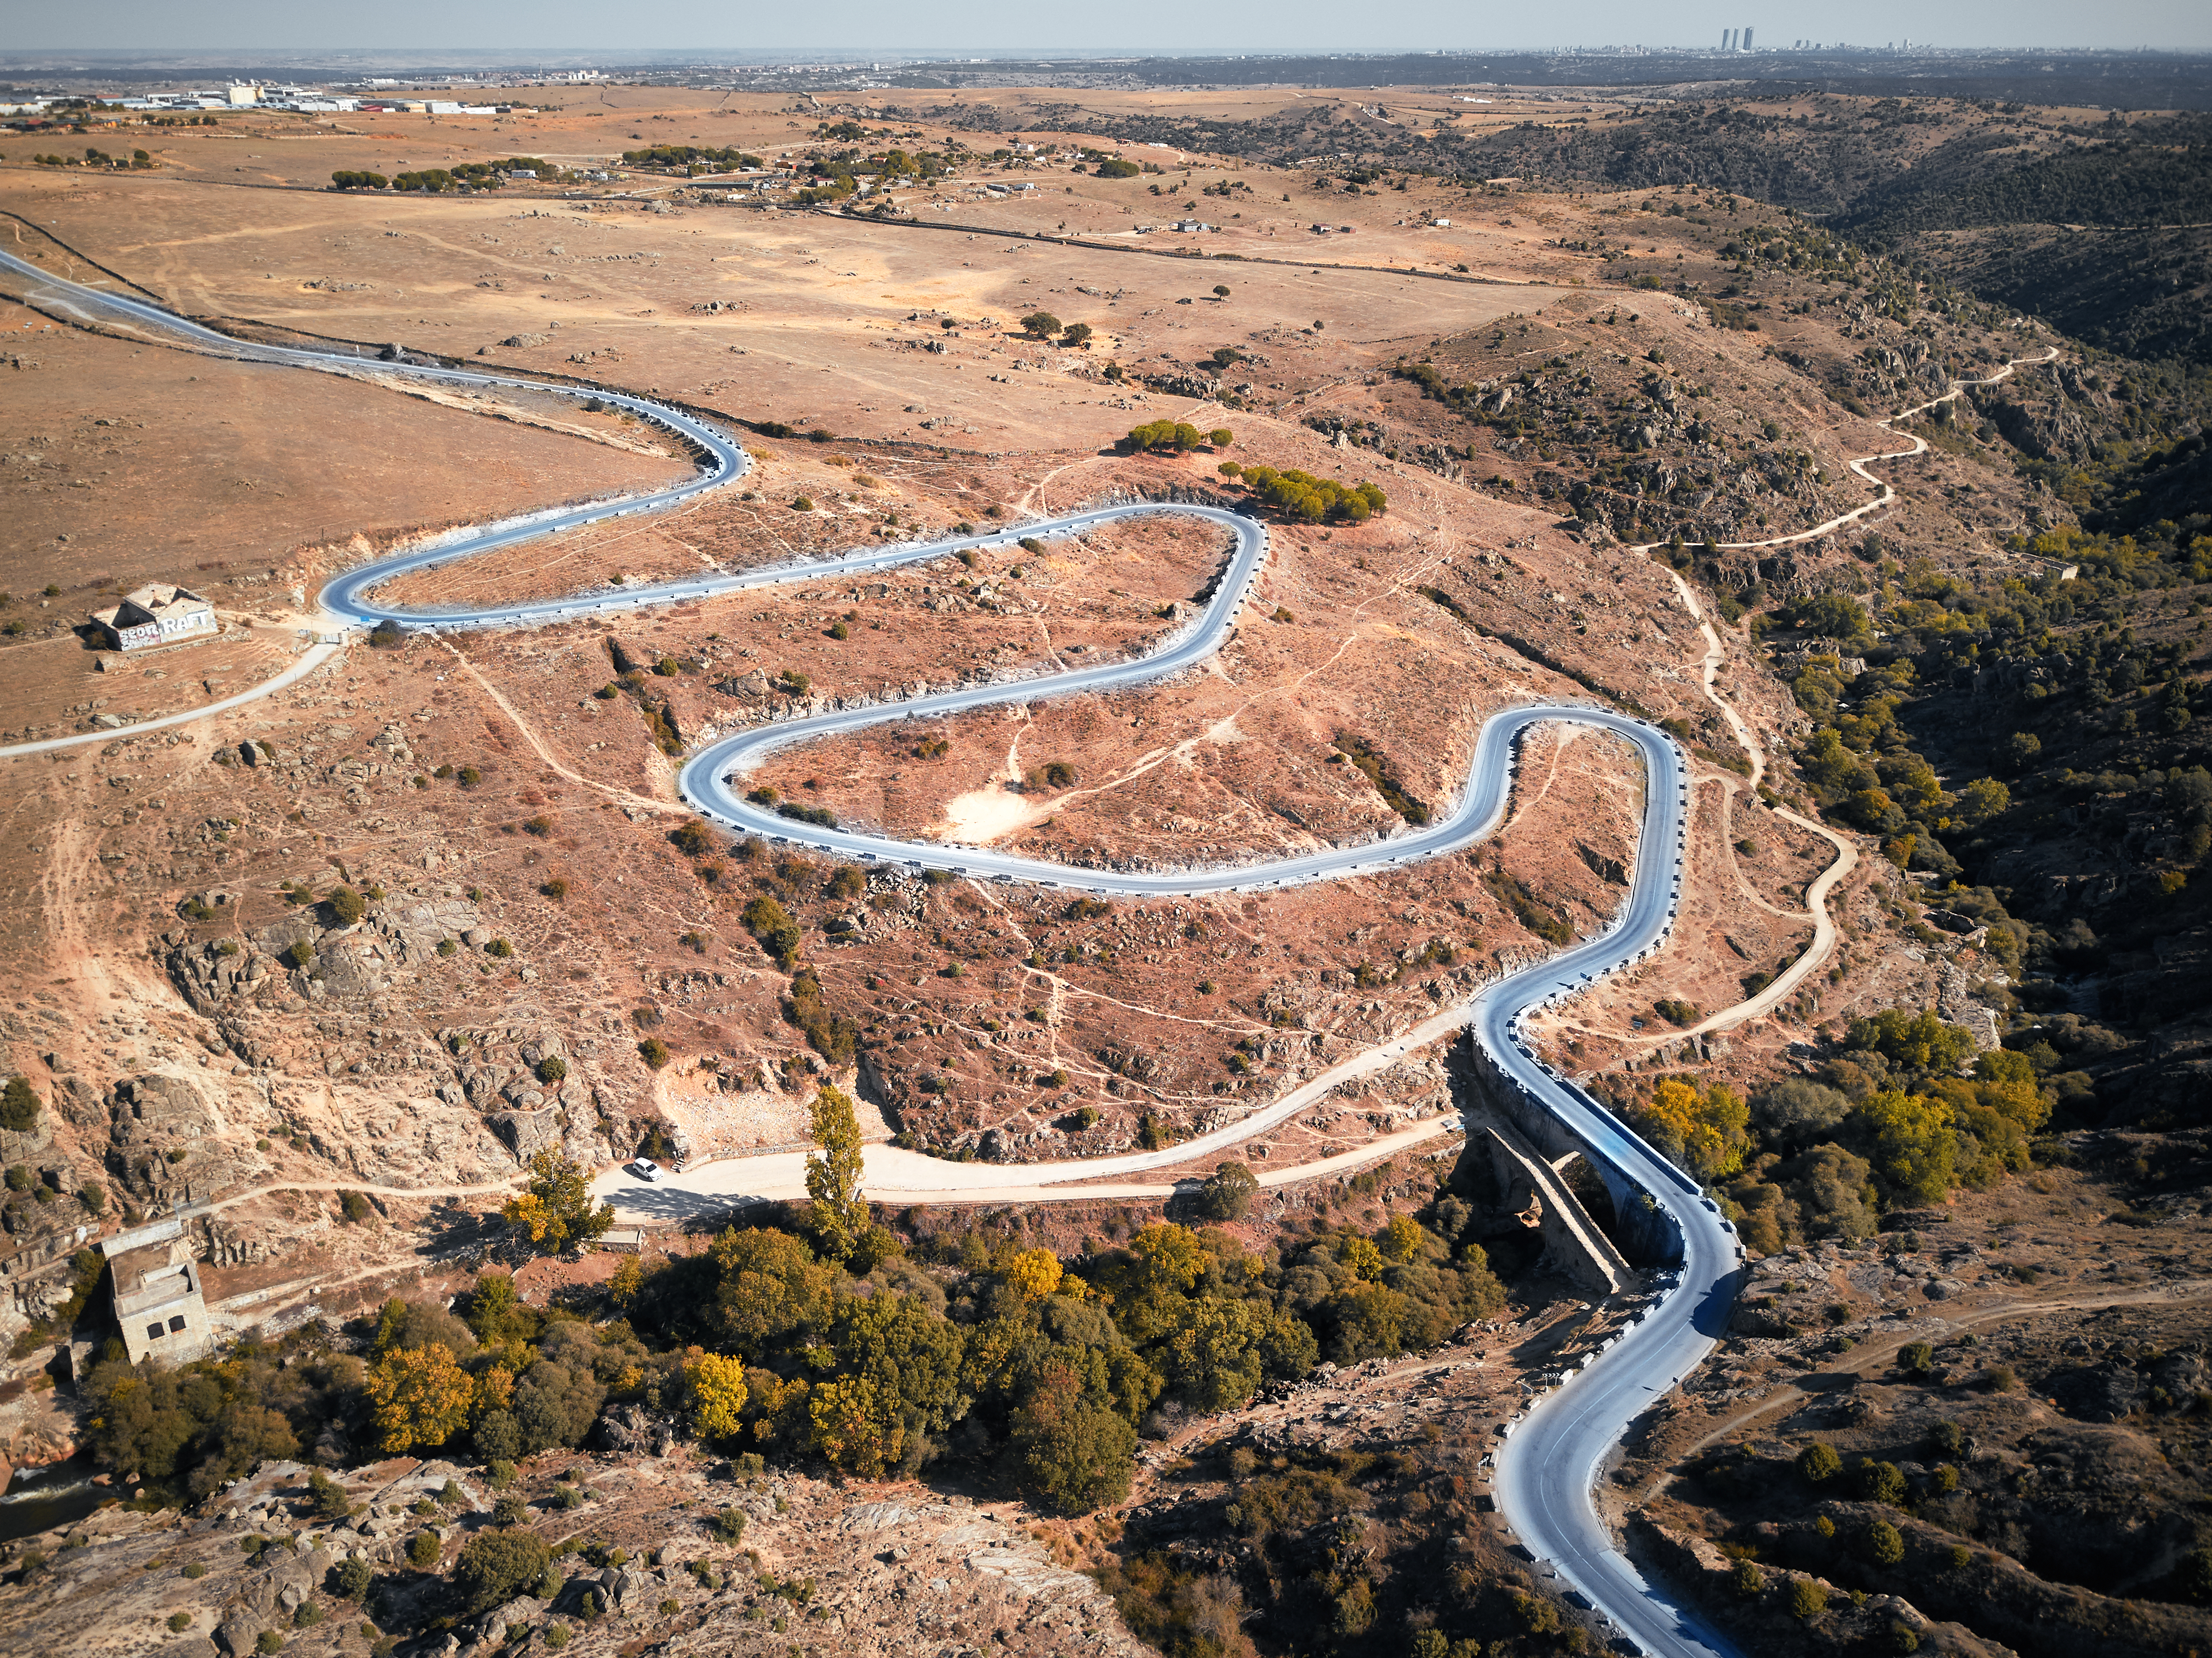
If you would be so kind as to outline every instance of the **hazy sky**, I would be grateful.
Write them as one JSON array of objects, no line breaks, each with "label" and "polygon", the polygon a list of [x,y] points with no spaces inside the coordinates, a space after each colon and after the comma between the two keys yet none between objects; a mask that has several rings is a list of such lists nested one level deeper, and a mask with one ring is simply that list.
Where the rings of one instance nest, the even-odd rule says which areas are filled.
[{"label": "hazy sky", "polygon": [[1010,0],[942,0],[932,6],[852,0],[833,6],[650,5],[642,9],[581,0],[538,0],[526,6],[471,0],[398,0],[373,7],[319,0],[106,0],[82,9],[0,0],[0,52],[107,48],[167,50],[343,48],[491,51],[526,62],[534,52],[809,48],[843,53],[1078,49],[1153,53],[1509,48],[1583,45],[1717,46],[1723,27],[1753,27],[1759,46],[1804,39],[1871,46],[1906,39],[1943,46],[2212,47],[2212,7],[2199,0],[1953,0],[1948,3],[1889,0],[1850,4],[1742,0],[1670,5],[1623,0],[1513,6],[1410,0],[1352,5],[1301,0],[1192,4],[1184,0],[1124,0],[1112,6],[1015,4]]}]

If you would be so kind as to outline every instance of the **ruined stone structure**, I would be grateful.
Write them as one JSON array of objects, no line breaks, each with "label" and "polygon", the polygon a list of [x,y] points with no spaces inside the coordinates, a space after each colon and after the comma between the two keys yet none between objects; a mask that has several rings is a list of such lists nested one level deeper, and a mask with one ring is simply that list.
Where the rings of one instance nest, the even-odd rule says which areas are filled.
[{"label": "ruined stone structure", "polygon": [[214,1332],[204,1297],[199,1266],[186,1240],[182,1219],[173,1217],[125,1232],[102,1241],[100,1247],[109,1264],[115,1314],[131,1363],[151,1358],[165,1364],[185,1363],[214,1351]]}]

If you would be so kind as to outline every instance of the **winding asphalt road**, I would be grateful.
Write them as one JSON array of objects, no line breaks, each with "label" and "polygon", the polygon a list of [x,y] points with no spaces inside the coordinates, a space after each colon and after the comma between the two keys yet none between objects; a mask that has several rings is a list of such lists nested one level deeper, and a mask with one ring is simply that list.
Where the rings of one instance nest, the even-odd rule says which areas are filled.
[{"label": "winding asphalt road", "polygon": [[[1623,911],[1602,933],[1488,987],[1464,1018],[1500,1072],[1563,1122],[1587,1149],[1646,1192],[1671,1221],[1682,1255],[1675,1283],[1635,1327],[1516,1422],[1498,1460],[1498,1500],[1520,1540],[1644,1651],[1682,1658],[1726,1649],[1636,1572],[1615,1548],[1591,1496],[1598,1470],[1631,1423],[1703,1357],[1721,1332],[1735,1290],[1741,1255],[1730,1230],[1693,1183],[1609,1112],[1534,1057],[1520,1033],[1524,1013],[1575,996],[1599,977],[1651,954],[1672,932],[1684,861],[1688,778],[1680,750],[1654,726],[1603,708],[1565,704],[1515,707],[1496,714],[1480,732],[1467,787],[1440,822],[1380,842],[1231,868],[1154,870],[1080,869],[994,850],[907,843],[788,820],[741,797],[743,774],[775,748],[881,722],[1152,682],[1198,665],[1220,646],[1248,600],[1268,549],[1259,521],[1216,507],[1141,504],[1101,509],[980,536],[861,550],[841,558],[569,598],[474,610],[419,611],[379,606],[373,593],[395,576],[625,514],[657,510],[742,476],[750,463],[734,440],[707,421],[645,399],[466,369],[375,360],[376,371],[465,387],[505,387],[611,402],[682,438],[703,459],[698,475],[659,493],[489,527],[352,570],[324,588],[319,605],[340,625],[398,625],[442,631],[531,625],[606,614],[787,582],[860,573],[1028,537],[1069,536],[1113,521],[1161,512],[1203,518],[1230,531],[1235,544],[1228,565],[1196,623],[1152,656],[1026,680],[968,687],[893,704],[836,710],[741,735],[705,749],[684,767],[679,787],[701,814],[732,827],[860,861],[946,869],[977,879],[1042,883],[1133,898],[1265,890],[1367,874],[1469,848],[1495,832],[1507,808],[1519,740],[1538,723],[1567,721],[1613,732],[1636,746],[1646,765],[1644,816],[1633,883]],[[0,268],[32,280],[32,302],[60,314],[163,334],[205,350],[272,365],[357,369],[374,359],[237,341],[133,296],[67,283],[3,252]],[[967,1188],[1077,1182],[1186,1161],[1244,1137],[1308,1104],[1303,1089],[1228,1130],[1164,1151],[1051,1166],[939,1165],[928,1178]]]}]

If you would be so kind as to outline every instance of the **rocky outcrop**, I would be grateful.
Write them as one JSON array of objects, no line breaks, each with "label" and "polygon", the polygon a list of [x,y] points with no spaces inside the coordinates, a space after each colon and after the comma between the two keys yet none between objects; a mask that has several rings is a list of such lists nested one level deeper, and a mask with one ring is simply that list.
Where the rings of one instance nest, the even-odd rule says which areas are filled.
[{"label": "rocky outcrop", "polygon": [[[560,1556],[555,1595],[525,1594],[447,1626],[455,1609],[445,1574],[409,1568],[404,1549],[416,1534],[438,1536],[447,1552],[476,1529],[485,1501],[466,1471],[446,1461],[389,1461],[338,1473],[355,1512],[335,1527],[309,1514],[304,1466],[271,1462],[215,1495],[192,1516],[113,1507],[75,1525],[82,1546],[52,1533],[33,1541],[54,1559],[49,1570],[0,1576],[0,1653],[159,1651],[167,1658],[249,1658],[267,1631],[353,1649],[360,1612],[332,1594],[331,1569],[350,1557],[380,1570],[374,1616],[412,1651],[489,1658],[500,1650],[546,1652],[550,1631],[586,1658],[610,1658],[651,1628],[656,1649],[673,1658],[712,1658],[762,1649],[761,1608],[782,1609],[777,1585],[810,1582],[791,1618],[820,1649],[921,1658],[949,1650],[990,1651],[1005,1658],[1144,1658],[1102,1589],[991,1508],[907,1486],[836,1485],[774,1472],[742,1480],[679,1444],[669,1457],[625,1454],[592,1463],[579,1484],[597,1563]],[[523,1474],[528,1525],[548,1544],[577,1532],[548,1470]],[[746,1516],[743,1553],[716,1539],[708,1524],[724,1509]],[[313,1606],[316,1635],[295,1634],[301,1607]],[[276,1539],[256,1556],[239,1547],[247,1535]],[[437,1502],[447,1479],[460,1488],[459,1506]],[[163,1626],[181,1612],[187,1627],[173,1637]],[[428,1497],[438,1513],[413,1512]]]},{"label": "rocky outcrop", "polygon": [[594,1425],[590,1442],[593,1448],[623,1455],[668,1456],[681,1438],[673,1416],[635,1403],[614,1405],[605,1411]]},{"label": "rocky outcrop", "polygon": [[242,1137],[228,1111],[225,1086],[212,1076],[161,1071],[147,1073],[117,1083],[112,1094],[106,1161],[109,1170],[143,1203],[165,1206],[246,1178],[253,1164],[236,1142]]},{"label": "rocky outcrop", "polygon": [[517,1110],[498,1112],[487,1119],[493,1130],[513,1153],[518,1165],[526,1164],[539,1150],[560,1145],[562,1135],[562,1114],[557,1108],[538,1110]]}]

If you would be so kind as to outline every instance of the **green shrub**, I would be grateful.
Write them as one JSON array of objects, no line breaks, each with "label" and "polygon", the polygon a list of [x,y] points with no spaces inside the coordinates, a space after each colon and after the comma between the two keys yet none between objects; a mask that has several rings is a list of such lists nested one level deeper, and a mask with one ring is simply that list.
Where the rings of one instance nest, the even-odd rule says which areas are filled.
[{"label": "green shrub", "polygon": [[1902,1563],[1905,1552],[1902,1536],[1894,1526],[1884,1521],[1875,1521],[1868,1528],[1863,1539],[1863,1546],[1867,1557],[1876,1565],[1892,1567]]},{"label": "green shrub", "polygon": [[1899,1362],[1900,1368],[1915,1376],[1924,1375],[1933,1367],[1934,1350],[1929,1343],[1921,1342],[1906,1344],[1899,1351]]},{"label": "green shrub", "polygon": [[564,1649],[570,1643],[571,1632],[565,1624],[553,1624],[544,1631],[544,1643],[550,1650],[558,1651]]},{"label": "green shrub", "polygon": [[414,1535],[407,1545],[406,1556],[410,1564],[420,1569],[428,1569],[438,1561],[442,1551],[440,1539],[425,1530]]},{"label": "green shrub", "polygon": [[312,1601],[306,1601],[296,1608],[293,1620],[295,1628],[311,1628],[321,1623],[324,1615],[321,1608]]},{"label": "green shrub", "polygon": [[1947,1458],[1955,1459],[1962,1455],[1967,1448],[1967,1436],[1955,1421],[1946,1420],[1938,1423],[1930,1429],[1927,1436],[1927,1444],[1936,1453]]},{"label": "green shrub", "polygon": [[736,1546],[742,1542],[748,1518],[743,1510],[734,1508],[724,1508],[714,1515],[708,1523],[710,1532],[720,1541],[731,1546]]},{"label": "green shrub", "polygon": [[495,938],[484,946],[485,954],[494,958],[504,960],[513,956],[514,951],[511,942],[502,938]]},{"label": "green shrub", "polygon": [[1826,1592],[1820,1583],[1810,1577],[1800,1577],[1793,1580],[1790,1598],[1790,1612],[1800,1619],[1808,1619],[1825,1612],[1827,1603]]},{"label": "green shrub", "polygon": [[1856,1485],[1862,1499],[1896,1506],[1904,1501],[1906,1488],[1903,1474],[1895,1464],[1862,1457],[1854,1470]]},{"label": "green shrub", "polygon": [[1825,1482],[1842,1471],[1841,1458],[1831,1445],[1817,1441],[1805,1447],[1796,1460],[1799,1472],[1808,1483],[1818,1484]]},{"label": "green shrub", "polygon": [[374,1573],[367,1561],[357,1557],[350,1557],[340,1563],[333,1570],[334,1591],[344,1600],[357,1605],[364,1601],[374,1580]]},{"label": "green shrub", "polygon": [[351,1511],[351,1506],[342,1486],[321,1470],[312,1470],[308,1478],[308,1490],[311,1510],[317,1519],[336,1521],[346,1517]]},{"label": "green shrub", "polygon": [[264,1655],[273,1655],[281,1651],[285,1644],[285,1637],[274,1629],[261,1631],[256,1641],[256,1650]]},{"label": "green shrub", "polygon": [[565,1060],[559,1057],[548,1055],[541,1060],[535,1070],[538,1079],[549,1084],[561,1082],[568,1075]]},{"label": "green shrub", "polygon": [[672,1056],[670,1051],[659,1039],[649,1037],[638,1045],[639,1056],[649,1068],[657,1071],[667,1064]]},{"label": "green shrub", "polygon": [[180,1611],[171,1615],[167,1620],[167,1626],[173,1632],[180,1632],[190,1626],[192,1621],[191,1614]]},{"label": "green shrub", "polygon": [[453,1581],[471,1614],[479,1614],[514,1598],[544,1575],[551,1564],[550,1548],[530,1532],[517,1529],[498,1528],[479,1532],[466,1544],[455,1564]]},{"label": "green shrub", "polygon": [[196,1580],[205,1576],[208,1569],[204,1563],[196,1560],[186,1564],[181,1570],[181,1576],[189,1580]]}]

